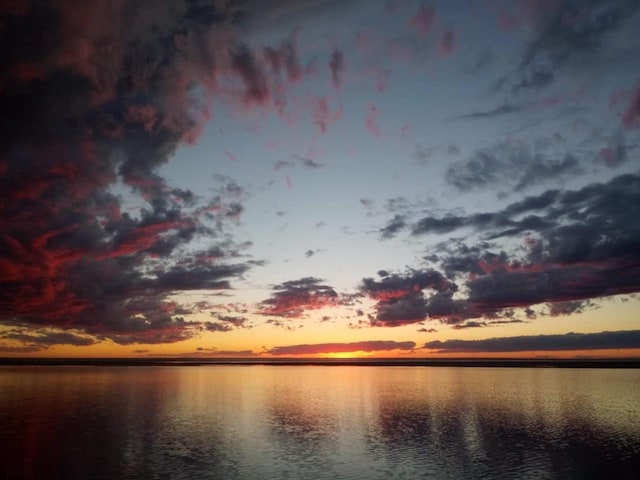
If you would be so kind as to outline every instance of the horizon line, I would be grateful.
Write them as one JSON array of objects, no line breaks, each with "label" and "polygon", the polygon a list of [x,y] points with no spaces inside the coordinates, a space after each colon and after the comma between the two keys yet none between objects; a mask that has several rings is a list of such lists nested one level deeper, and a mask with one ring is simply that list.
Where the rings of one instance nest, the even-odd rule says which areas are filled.
[{"label": "horizon line", "polygon": [[167,357],[150,358],[138,357],[0,357],[0,366],[209,366],[223,365],[271,366],[414,366],[495,367],[562,367],[585,368],[640,368],[640,357],[602,358],[539,358],[489,357],[468,358],[462,357],[434,358],[429,359],[423,358],[394,357],[342,358],[298,358],[292,357],[280,358],[236,357]]}]

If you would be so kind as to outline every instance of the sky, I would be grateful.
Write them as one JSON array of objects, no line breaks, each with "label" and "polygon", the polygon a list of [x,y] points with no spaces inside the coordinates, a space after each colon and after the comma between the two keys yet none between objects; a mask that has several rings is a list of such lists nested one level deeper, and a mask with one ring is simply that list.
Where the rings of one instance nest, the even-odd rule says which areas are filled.
[{"label": "sky", "polygon": [[640,4],[635,0],[462,0],[458,1],[226,0],[10,0],[0,7],[0,356],[388,357],[640,357],[640,63]]}]

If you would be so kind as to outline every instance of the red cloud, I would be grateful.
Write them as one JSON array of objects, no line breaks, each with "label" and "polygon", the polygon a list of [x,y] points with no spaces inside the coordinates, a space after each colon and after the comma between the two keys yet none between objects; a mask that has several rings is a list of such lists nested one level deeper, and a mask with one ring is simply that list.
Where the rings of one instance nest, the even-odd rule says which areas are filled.
[{"label": "red cloud", "polygon": [[339,301],[338,295],[332,287],[321,284],[319,279],[311,277],[307,277],[302,279],[293,281],[288,281],[274,287],[275,292],[272,297],[262,302],[262,308],[259,313],[265,315],[270,315],[295,318],[301,317],[306,310],[313,310],[338,305]]}]

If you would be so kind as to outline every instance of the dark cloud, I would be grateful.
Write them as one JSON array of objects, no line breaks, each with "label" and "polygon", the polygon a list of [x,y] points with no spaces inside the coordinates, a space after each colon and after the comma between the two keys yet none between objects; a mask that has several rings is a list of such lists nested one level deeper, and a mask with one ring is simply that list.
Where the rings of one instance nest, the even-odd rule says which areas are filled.
[{"label": "dark cloud", "polygon": [[254,102],[260,104],[265,103],[269,98],[270,91],[267,78],[264,71],[261,67],[253,52],[246,46],[242,45],[231,53],[231,66],[239,75],[244,83],[246,88],[244,96],[245,101],[249,103]]},{"label": "dark cloud", "polygon": [[505,103],[493,109],[484,111],[478,111],[467,114],[461,115],[454,118],[454,120],[477,119],[484,119],[501,116],[508,114],[515,113],[522,109],[510,103]]},{"label": "dark cloud", "polygon": [[[97,343],[97,339],[91,336],[80,334],[76,332],[43,330],[34,332],[25,325],[11,328],[0,333],[0,340],[4,342],[15,342],[20,344],[21,351],[27,351],[32,352],[45,350],[55,345],[88,346]],[[6,345],[2,347],[2,351],[11,351],[5,349]],[[10,349],[19,347],[9,347]]]},{"label": "dark cloud", "polygon": [[295,46],[294,40],[292,39],[283,43],[279,49],[269,47],[265,47],[264,52],[265,56],[276,76],[280,76],[282,72],[286,72],[287,77],[290,82],[298,81],[302,76],[303,70],[299,63]]},{"label": "dark cloud", "polygon": [[373,205],[373,200],[369,198],[360,198],[359,200],[361,204],[367,208],[371,208]]},{"label": "dark cloud", "polygon": [[293,167],[294,165],[292,162],[288,161],[281,160],[274,163],[274,170],[277,171],[287,168]]},{"label": "dark cloud", "polygon": [[593,303],[589,301],[584,301],[576,300],[574,301],[556,302],[549,305],[549,315],[553,316],[568,315],[576,313],[582,313],[586,307],[593,307]]},{"label": "dark cloud", "polygon": [[273,287],[274,292],[271,298],[264,300],[261,304],[261,309],[259,313],[266,315],[271,315],[283,317],[297,318],[302,316],[306,310],[313,310],[338,305],[339,301],[339,296],[333,288],[327,285],[321,284],[322,280],[312,277],[307,277],[297,280],[288,281]]},{"label": "dark cloud", "polygon": [[452,328],[455,329],[463,329],[474,328],[485,327],[487,326],[487,322],[481,321],[476,321],[472,320],[470,321],[466,321],[463,323],[459,323],[453,324]]},{"label": "dark cloud", "polygon": [[535,185],[565,178],[571,178],[581,173],[583,170],[578,159],[573,154],[555,155],[550,154],[544,149],[533,149],[525,144],[516,142],[506,141],[476,152],[468,160],[453,163],[448,168],[445,175],[447,182],[452,186],[461,191],[468,191],[499,186],[505,189],[509,188],[515,191],[520,191]]},{"label": "dark cloud", "polygon": [[485,322],[489,325],[501,325],[519,323],[526,323],[525,321],[518,319],[510,319],[508,320],[496,320]]},{"label": "dark cloud", "polygon": [[386,239],[393,238],[399,231],[403,230],[406,226],[406,222],[405,218],[401,215],[395,215],[384,227],[380,229],[380,234],[382,238]]},{"label": "dark cloud", "polygon": [[244,317],[232,315],[226,315],[216,312],[212,312],[211,314],[218,319],[220,324],[232,328],[250,328],[251,326],[248,319]]},{"label": "dark cloud", "polygon": [[513,77],[506,82],[514,93],[539,90],[547,87],[553,83],[560,70],[587,63],[607,53],[607,46],[611,37],[633,19],[640,6],[635,0],[619,0],[607,2],[583,0],[572,2],[529,2],[522,11],[526,12],[528,21],[533,27],[533,37],[522,54]]},{"label": "dark cloud", "polygon": [[[439,272],[432,270],[423,271],[411,270],[404,275],[396,274],[390,274],[384,270],[380,272],[382,278],[378,280],[371,278],[364,278],[360,289],[362,293],[377,301],[375,318],[371,318],[371,325],[376,326],[397,326],[420,322],[429,317],[441,317],[455,314],[458,309],[457,301],[452,299],[453,293],[457,290],[457,286],[448,280]],[[436,291],[428,297],[424,295],[424,290],[431,290]]]},{"label": "dark cloud", "polygon": [[335,90],[340,90],[344,69],[345,68],[344,61],[344,56],[341,51],[336,49],[332,53],[331,58],[329,63],[329,67],[331,72],[333,86]]},{"label": "dark cloud", "polygon": [[207,322],[203,324],[205,325],[204,326],[207,331],[214,332],[228,332],[232,330],[234,330],[233,329],[232,325],[222,322]]},{"label": "dark cloud", "polygon": [[429,328],[423,327],[419,329],[416,331],[423,333],[437,333],[438,330],[434,328]]},{"label": "dark cloud", "polygon": [[[590,299],[640,291],[640,228],[636,219],[640,212],[640,175],[628,174],[614,178],[606,183],[595,183],[578,190],[552,190],[512,203],[499,212],[422,219],[414,226],[413,233],[451,233],[463,228],[476,231],[492,242],[482,241],[470,246],[460,242],[449,242],[427,260],[441,266],[447,276],[464,282],[466,294],[455,303],[457,316],[447,318],[455,323],[467,318],[490,317],[503,310],[518,307],[525,308],[542,303],[551,303],[550,313],[556,315],[577,312],[586,306],[591,306]],[[525,245],[515,250],[496,250],[496,240],[517,239]]]},{"label": "dark cloud", "polygon": [[403,350],[407,351],[415,349],[416,343],[409,341],[405,342],[387,341],[360,341],[362,342],[342,343],[304,344],[300,345],[278,346],[264,352],[273,355],[306,355],[319,354],[344,353],[361,351],[366,352],[371,352],[397,350]]},{"label": "dark cloud", "polygon": [[316,169],[323,168],[324,164],[318,162],[311,158],[299,155],[295,155],[295,157],[300,163],[303,167],[311,169]]},{"label": "dark cloud", "polygon": [[635,330],[625,331],[590,333],[570,333],[559,335],[518,336],[514,337],[494,338],[479,340],[459,340],[433,341],[424,344],[425,349],[435,350],[439,353],[485,352],[489,353],[539,351],[568,351],[614,349],[635,349],[640,348],[640,330]]},{"label": "dark cloud", "polygon": [[[243,209],[237,186],[230,183],[213,199],[198,198],[190,191],[169,186],[157,172],[180,145],[196,142],[210,114],[213,96],[218,94],[216,76],[225,76],[240,84],[243,101],[266,103],[278,78],[276,68],[265,60],[265,55],[235,40],[232,28],[250,14],[250,10],[197,2],[33,2],[16,14],[2,16],[0,43],[5,46],[0,61],[0,111],[7,120],[0,125],[0,274],[0,323],[19,322],[40,329],[38,335],[65,343],[73,339],[46,333],[48,327],[77,331],[122,344],[172,342],[191,337],[200,327],[179,317],[185,311],[166,299],[176,291],[226,288],[252,264],[229,264],[237,251],[226,234],[227,222],[237,220]],[[144,206],[138,214],[128,213],[110,188],[120,182]],[[290,79],[296,76],[295,50],[289,41],[278,48]]]}]

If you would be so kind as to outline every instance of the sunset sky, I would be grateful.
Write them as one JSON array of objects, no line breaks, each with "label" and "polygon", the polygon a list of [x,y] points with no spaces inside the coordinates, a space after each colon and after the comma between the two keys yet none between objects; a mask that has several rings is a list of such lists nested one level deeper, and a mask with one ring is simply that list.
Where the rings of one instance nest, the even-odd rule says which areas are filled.
[{"label": "sunset sky", "polygon": [[367,356],[427,357],[432,356],[640,356],[640,3],[636,0],[461,0],[457,1],[231,0],[14,0],[0,3],[0,356]]}]

